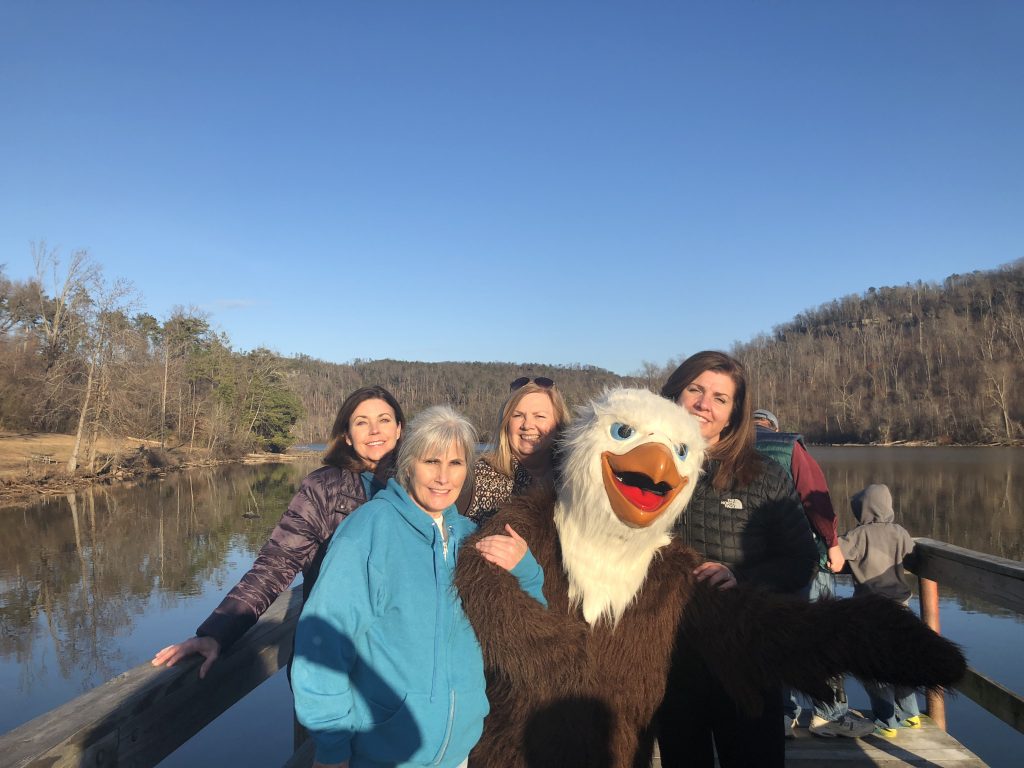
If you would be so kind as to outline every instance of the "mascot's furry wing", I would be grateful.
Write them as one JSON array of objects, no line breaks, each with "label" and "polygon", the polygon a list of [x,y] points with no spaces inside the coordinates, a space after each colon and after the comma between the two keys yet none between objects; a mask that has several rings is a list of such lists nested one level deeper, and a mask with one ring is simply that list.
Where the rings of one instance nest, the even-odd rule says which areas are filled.
[{"label": "mascot's furry wing", "polygon": [[507,522],[525,538],[545,573],[546,609],[523,593],[512,576],[482,559],[469,542],[461,552],[455,581],[484,653],[491,710],[480,742],[470,757],[474,768],[506,766],[617,768],[649,765],[653,742],[652,718],[662,698],[677,632],[682,631],[735,698],[752,710],[760,706],[758,691],[784,682],[826,700],[831,695],[826,680],[840,672],[912,686],[948,686],[962,675],[965,661],[955,646],[931,632],[907,610],[885,599],[857,599],[810,604],[753,589],[711,590],[693,581],[692,572],[701,558],[668,534],[689,500],[703,461],[703,443],[695,420],[675,404],[642,390],[614,389],[584,407],[565,433],[561,484],[556,497],[540,494],[512,500],[477,536],[502,532]]}]

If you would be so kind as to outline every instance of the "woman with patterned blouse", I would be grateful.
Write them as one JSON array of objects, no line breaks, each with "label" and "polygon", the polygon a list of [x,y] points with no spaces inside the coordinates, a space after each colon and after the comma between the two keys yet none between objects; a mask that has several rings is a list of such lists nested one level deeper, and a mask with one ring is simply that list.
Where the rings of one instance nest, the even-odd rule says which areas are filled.
[{"label": "woman with patterned blouse", "polygon": [[475,481],[471,493],[464,496],[459,505],[464,514],[480,524],[490,518],[505,501],[532,488],[552,487],[554,482],[553,459],[554,441],[559,429],[567,422],[569,414],[564,399],[551,378],[542,377],[530,378],[523,376],[511,382],[509,395],[502,408],[495,450],[479,457],[474,470]]}]

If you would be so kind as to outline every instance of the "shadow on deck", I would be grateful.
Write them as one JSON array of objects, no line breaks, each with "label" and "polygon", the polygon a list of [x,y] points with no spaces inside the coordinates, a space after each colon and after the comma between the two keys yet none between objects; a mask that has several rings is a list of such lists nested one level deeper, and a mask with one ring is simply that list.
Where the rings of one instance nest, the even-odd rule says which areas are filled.
[{"label": "shadow on deck", "polygon": [[796,738],[787,742],[786,759],[787,766],[828,766],[832,768],[844,768],[856,766],[922,766],[978,768],[987,765],[947,733],[936,726],[930,718],[922,715],[922,727],[918,729],[900,728],[898,737],[892,740],[873,735],[860,739],[842,738],[824,738],[812,735],[806,728],[796,728]]}]

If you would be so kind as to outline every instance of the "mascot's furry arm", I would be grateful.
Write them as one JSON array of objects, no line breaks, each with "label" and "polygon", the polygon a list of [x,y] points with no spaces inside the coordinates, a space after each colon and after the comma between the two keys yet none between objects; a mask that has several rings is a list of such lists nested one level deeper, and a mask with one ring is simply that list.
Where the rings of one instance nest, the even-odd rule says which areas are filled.
[{"label": "mascot's furry arm", "polygon": [[[552,593],[551,585],[559,583],[558,574],[548,573],[559,560],[558,541],[551,518],[552,497],[550,493],[539,492],[518,499],[513,507],[507,508],[488,521],[461,548],[454,580],[465,609],[477,633],[489,674],[498,674],[514,686],[535,685],[538,680],[554,681],[561,673],[570,674],[581,666],[585,651],[587,628],[565,611],[565,597]],[[545,569],[544,593],[550,604],[546,608],[524,592],[511,574],[485,560],[475,549],[474,543],[486,535],[503,534],[506,522],[525,540],[538,563]]]},{"label": "mascot's furry arm", "polygon": [[829,677],[846,673],[865,680],[875,680],[911,687],[935,689],[954,685],[965,673],[966,661],[958,646],[929,629],[910,610],[886,598],[874,595],[810,603],[796,598],[774,595],[749,586],[719,591],[699,584],[683,615],[682,630],[690,646],[698,652],[736,701],[753,714],[760,709],[760,691],[784,683],[825,701],[835,698],[826,682]]}]

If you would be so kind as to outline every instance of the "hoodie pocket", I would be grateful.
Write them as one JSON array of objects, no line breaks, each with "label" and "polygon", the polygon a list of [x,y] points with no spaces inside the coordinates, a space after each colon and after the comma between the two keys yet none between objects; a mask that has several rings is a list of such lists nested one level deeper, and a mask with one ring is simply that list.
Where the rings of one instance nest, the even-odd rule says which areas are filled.
[{"label": "hoodie pocket", "polygon": [[367,699],[371,722],[367,722],[352,738],[353,752],[375,761],[383,763],[399,763],[410,762],[428,764],[434,759],[442,744],[447,730],[448,702],[447,697],[442,700],[431,702],[428,694],[409,694],[396,711],[390,711]]}]

